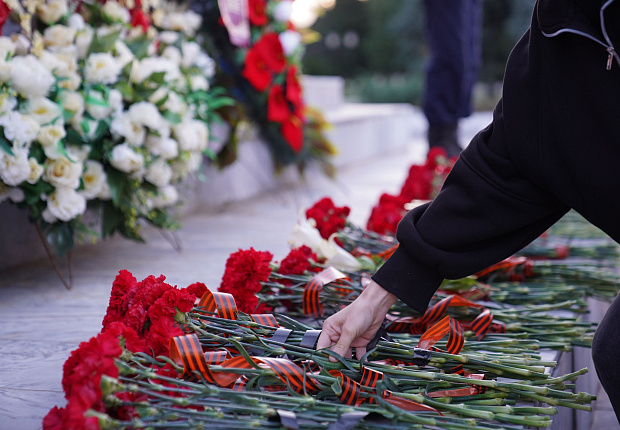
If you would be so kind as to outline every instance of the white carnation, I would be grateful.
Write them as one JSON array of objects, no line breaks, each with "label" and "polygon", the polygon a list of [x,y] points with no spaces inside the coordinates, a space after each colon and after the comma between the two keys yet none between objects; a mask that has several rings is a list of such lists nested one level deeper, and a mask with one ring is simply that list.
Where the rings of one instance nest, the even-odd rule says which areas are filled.
[{"label": "white carnation", "polygon": [[180,50],[175,46],[167,46],[163,51],[161,55],[162,57],[167,59],[177,64],[181,64],[182,60],[182,54]]},{"label": "white carnation", "polygon": [[37,139],[41,145],[47,158],[52,159],[57,159],[61,157],[62,153],[60,150],[59,143],[66,135],[64,126],[56,125],[47,125],[42,127],[39,131]]},{"label": "white carnation", "polygon": [[208,128],[204,122],[194,119],[185,119],[184,121],[173,128],[173,134],[179,144],[180,150],[192,151],[196,151],[200,152],[206,149],[208,145],[209,135]]},{"label": "white carnation", "polygon": [[49,47],[63,47],[71,45],[74,41],[76,34],[76,30],[72,28],[62,25],[54,25],[45,29],[43,37],[45,45]]},{"label": "white carnation", "polygon": [[73,189],[65,187],[58,187],[48,198],[46,211],[44,211],[43,215],[47,222],[54,220],[59,220],[65,222],[69,221],[84,213],[86,209],[86,201],[85,197],[79,194]]},{"label": "white carnation", "polygon": [[208,80],[202,75],[194,75],[190,77],[190,86],[192,91],[206,91],[208,90],[210,86]]},{"label": "white carnation", "polygon": [[196,66],[200,68],[205,76],[209,79],[215,75],[216,67],[216,62],[209,55],[202,51],[196,60]]},{"label": "white carnation", "polygon": [[154,73],[164,72],[165,74],[164,78],[166,82],[171,82],[177,80],[182,76],[178,64],[169,59],[161,57],[147,57],[140,61],[135,61],[132,68],[131,75],[131,80],[136,83],[141,83],[148,78]]},{"label": "white carnation", "polygon": [[79,92],[73,91],[62,91],[59,96],[61,104],[65,111],[69,112],[75,115],[81,116],[83,114],[85,107],[85,102],[83,96]]},{"label": "white carnation", "polygon": [[289,0],[283,0],[278,2],[274,9],[273,13],[274,19],[280,22],[284,22],[285,23],[289,21],[291,17],[292,9],[293,2]]},{"label": "white carnation", "polygon": [[30,170],[29,176],[27,180],[28,183],[33,184],[37,183],[43,174],[44,173],[44,169],[42,165],[40,165],[36,159],[32,157],[28,159]]},{"label": "white carnation", "polygon": [[4,126],[4,136],[16,146],[27,146],[36,139],[40,127],[37,121],[29,115],[23,115],[16,111],[12,111],[7,114],[0,116],[0,126]]},{"label": "white carnation", "polygon": [[149,200],[149,205],[151,208],[156,209],[167,207],[172,205],[177,202],[179,197],[177,189],[171,185],[167,185],[159,188],[156,196]]},{"label": "white carnation", "polygon": [[146,139],[146,145],[150,153],[156,156],[160,156],[164,159],[169,160],[176,158],[179,154],[177,142],[171,138],[162,138],[162,137],[150,134]]},{"label": "white carnation", "polygon": [[48,124],[54,121],[62,116],[62,111],[60,105],[45,97],[37,97],[31,99],[27,109],[27,113],[41,125]]},{"label": "white carnation", "polygon": [[290,56],[295,53],[301,42],[302,37],[300,33],[296,31],[290,30],[286,30],[278,35],[279,40],[283,48],[283,50],[286,56]]},{"label": "white carnation", "polygon": [[73,189],[77,189],[80,184],[80,179],[83,170],[83,166],[81,162],[74,162],[63,156],[59,157],[59,158],[49,161],[45,170],[45,180],[56,187],[65,187]]},{"label": "white carnation", "polygon": [[79,89],[82,82],[82,79],[79,73],[75,72],[70,72],[64,77],[65,79],[60,81],[58,84],[59,87],[65,89],[72,91],[75,91]]},{"label": "white carnation", "polygon": [[17,92],[28,98],[45,96],[55,81],[51,72],[45,68],[41,62],[33,55],[26,55],[28,56],[16,57],[11,62],[11,85]]},{"label": "white carnation", "polygon": [[68,13],[68,5],[66,0],[49,0],[39,4],[37,12],[39,17],[45,24],[50,25],[55,23],[61,19],[64,15]]},{"label": "white carnation", "polygon": [[129,10],[121,5],[117,2],[108,0],[105,4],[102,9],[102,13],[107,16],[111,20],[120,22],[127,23],[131,20],[131,16]]},{"label": "white carnation", "polygon": [[128,109],[127,114],[131,122],[134,123],[146,126],[153,130],[156,130],[162,127],[164,120],[156,106],[150,102],[144,101],[142,102],[135,103]]},{"label": "white carnation", "polygon": [[149,165],[145,175],[145,179],[149,182],[159,187],[162,187],[169,184],[172,178],[173,174],[172,168],[170,166],[164,159],[159,159]]},{"label": "white carnation", "polygon": [[28,150],[25,148],[14,147],[12,150],[14,155],[11,155],[0,149],[0,179],[6,184],[10,186],[16,186],[27,180],[30,175],[30,167],[28,159]]},{"label": "white carnation", "polygon": [[162,106],[163,109],[177,114],[183,117],[187,111],[187,104],[183,100],[176,92],[170,91],[168,93],[168,97]]},{"label": "white carnation", "polygon": [[92,199],[98,197],[104,190],[105,185],[107,185],[107,176],[101,163],[93,160],[87,160],[85,163],[85,170],[82,176],[82,181],[84,185],[84,189],[80,193],[87,199]]},{"label": "white carnation", "polygon": [[111,153],[110,162],[112,166],[121,171],[128,173],[138,172],[143,169],[145,164],[143,156],[137,153],[127,144],[122,144],[114,147]]},{"label": "white carnation", "polygon": [[84,74],[86,81],[93,83],[114,84],[117,80],[122,68],[120,65],[112,55],[108,53],[93,53],[87,58],[84,70]]}]

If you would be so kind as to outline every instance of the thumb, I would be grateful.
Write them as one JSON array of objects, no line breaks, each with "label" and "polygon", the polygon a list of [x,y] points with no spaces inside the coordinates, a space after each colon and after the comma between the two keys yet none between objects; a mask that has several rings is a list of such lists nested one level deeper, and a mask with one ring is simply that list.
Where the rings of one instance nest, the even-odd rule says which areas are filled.
[{"label": "thumb", "polygon": [[[351,344],[355,338],[354,334],[353,334],[346,330],[343,330],[337,342],[331,349],[334,352],[340,355],[340,356],[345,357],[350,348]],[[335,357],[331,356],[329,358],[333,363],[338,361]]]}]

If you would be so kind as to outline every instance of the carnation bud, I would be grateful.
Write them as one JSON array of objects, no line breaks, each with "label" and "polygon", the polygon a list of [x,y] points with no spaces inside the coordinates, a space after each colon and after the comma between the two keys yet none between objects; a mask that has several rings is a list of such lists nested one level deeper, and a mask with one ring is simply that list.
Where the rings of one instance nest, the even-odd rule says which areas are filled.
[{"label": "carnation bud", "polygon": [[176,313],[174,317],[175,322],[177,322],[183,324],[187,323],[188,321],[187,315],[179,310],[175,306],[176,312]]}]

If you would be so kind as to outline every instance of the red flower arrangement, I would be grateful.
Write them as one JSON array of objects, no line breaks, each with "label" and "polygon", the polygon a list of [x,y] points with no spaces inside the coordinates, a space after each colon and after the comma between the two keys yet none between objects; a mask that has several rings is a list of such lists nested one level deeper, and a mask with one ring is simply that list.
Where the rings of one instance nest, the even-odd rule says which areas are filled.
[{"label": "red flower arrangement", "polygon": [[263,304],[259,305],[259,301],[256,295],[263,288],[262,283],[267,281],[271,273],[271,269],[270,264],[273,256],[270,252],[257,251],[252,248],[248,250],[240,250],[231,254],[227,260],[225,269],[220,287],[217,291],[232,294],[240,311],[247,313],[262,313],[271,310]]},{"label": "red flower arrangement", "polygon": [[249,17],[250,23],[256,26],[262,26],[268,23],[268,18],[265,11],[266,7],[266,0],[248,0],[248,7]]},{"label": "red flower arrangement", "polygon": [[449,159],[444,149],[436,147],[429,150],[426,161],[423,165],[412,165],[409,170],[408,175],[398,195],[382,194],[378,203],[372,210],[366,228],[371,231],[381,234],[395,234],[398,223],[407,212],[406,204],[414,200],[431,200],[436,196],[455,162],[457,157]]},{"label": "red flower arrangement", "polygon": [[328,197],[324,197],[318,201],[310,208],[306,210],[306,218],[315,220],[317,229],[324,239],[328,239],[331,235],[340,231],[345,227],[349,213],[350,215],[350,208],[346,206],[340,207],[336,207],[332,199]]},{"label": "red flower arrangement", "polygon": [[[311,261],[318,262],[318,258],[314,252],[307,246],[303,245],[299,247],[291,249],[286,257],[281,261],[278,269],[278,273],[284,275],[301,275],[307,272],[319,272],[322,268],[313,266]],[[283,283],[287,280],[282,280],[279,282]]]}]

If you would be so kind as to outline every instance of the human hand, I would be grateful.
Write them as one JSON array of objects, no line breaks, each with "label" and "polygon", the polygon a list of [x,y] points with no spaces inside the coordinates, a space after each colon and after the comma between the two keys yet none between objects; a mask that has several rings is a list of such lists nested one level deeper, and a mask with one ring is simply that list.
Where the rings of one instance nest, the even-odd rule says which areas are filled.
[{"label": "human hand", "polygon": [[[356,355],[359,360],[366,352],[366,347],[372,339],[381,326],[390,307],[397,301],[397,297],[385,290],[372,280],[358,298],[345,308],[325,320],[322,332],[317,342],[317,349],[321,349],[331,347],[331,350],[344,357],[350,358],[352,354],[352,347],[356,347]],[[330,355],[329,360],[336,363],[337,359]]]}]

